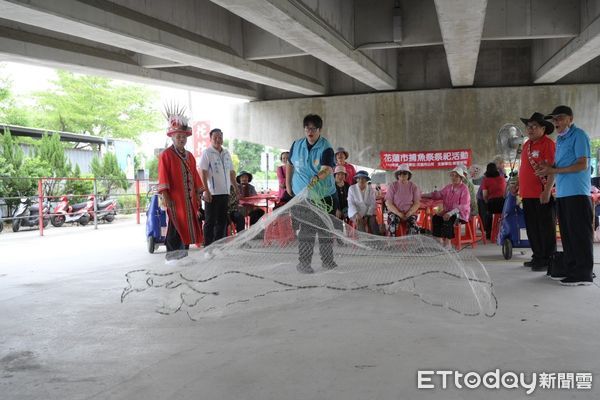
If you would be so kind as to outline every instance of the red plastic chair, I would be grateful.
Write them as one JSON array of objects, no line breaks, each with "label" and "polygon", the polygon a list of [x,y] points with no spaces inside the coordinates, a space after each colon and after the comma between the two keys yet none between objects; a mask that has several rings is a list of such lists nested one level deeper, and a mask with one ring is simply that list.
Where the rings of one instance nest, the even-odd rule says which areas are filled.
[{"label": "red plastic chair", "polygon": [[285,246],[289,244],[295,240],[296,234],[293,228],[291,216],[287,215],[280,215],[276,220],[271,223],[266,227],[264,236],[263,245],[270,245],[276,243]]},{"label": "red plastic chair", "polygon": [[500,228],[502,220],[502,214],[498,213],[494,213],[496,214],[493,214],[490,241],[492,243],[496,243]]},{"label": "red plastic chair", "polygon": [[[476,215],[471,217],[469,222],[472,224],[472,230],[474,237],[475,242],[482,241],[484,245],[487,244],[486,234],[484,226],[482,221],[479,215]],[[480,234],[476,233],[479,227]]]},{"label": "red plastic chair", "polygon": [[[471,222],[464,223],[454,225],[454,239],[451,240],[458,252],[467,244],[471,244],[474,249],[476,246],[475,236],[473,232],[473,226]],[[466,226],[465,227],[465,235],[462,234],[462,225]]]}]

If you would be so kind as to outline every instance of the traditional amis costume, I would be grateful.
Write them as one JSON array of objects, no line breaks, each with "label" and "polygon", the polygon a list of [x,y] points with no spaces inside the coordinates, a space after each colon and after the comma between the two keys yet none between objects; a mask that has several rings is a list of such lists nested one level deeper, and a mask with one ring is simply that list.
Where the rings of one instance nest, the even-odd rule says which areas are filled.
[{"label": "traditional amis costume", "polygon": [[[186,150],[179,152],[173,144],[161,153],[158,164],[158,176],[159,180],[158,189],[159,193],[167,192],[171,200],[171,204],[167,209],[169,220],[166,242],[167,252],[187,249],[191,243],[200,244],[203,239],[198,213],[201,205],[200,200],[203,187],[201,179],[196,166],[196,161],[192,153]],[[192,129],[188,125],[188,120],[183,114],[183,109],[166,109],[166,116],[169,122],[167,136],[171,137],[178,133],[184,133],[189,137],[192,133]]]}]

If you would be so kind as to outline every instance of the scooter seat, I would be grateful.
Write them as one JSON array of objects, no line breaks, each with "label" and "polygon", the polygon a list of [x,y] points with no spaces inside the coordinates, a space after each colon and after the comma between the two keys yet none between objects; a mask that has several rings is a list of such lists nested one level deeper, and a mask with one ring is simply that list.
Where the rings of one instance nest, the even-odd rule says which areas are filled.
[{"label": "scooter seat", "polygon": [[112,204],[113,204],[113,200],[106,200],[98,203],[98,208],[101,209],[105,208]]},{"label": "scooter seat", "polygon": [[85,202],[83,203],[77,203],[72,205],[72,207],[73,211],[77,211],[87,207],[87,203]]}]

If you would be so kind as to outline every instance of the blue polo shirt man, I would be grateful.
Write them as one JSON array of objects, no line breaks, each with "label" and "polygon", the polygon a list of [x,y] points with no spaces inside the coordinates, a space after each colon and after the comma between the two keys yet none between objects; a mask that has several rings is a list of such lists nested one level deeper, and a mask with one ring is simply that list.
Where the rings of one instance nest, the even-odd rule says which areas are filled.
[{"label": "blue polo shirt man", "polygon": [[589,161],[591,157],[590,140],[586,132],[576,126],[573,122],[573,112],[570,107],[562,105],[555,108],[553,112],[544,118],[552,120],[558,134],[556,145],[555,162],[552,166],[545,164],[539,166],[536,170],[537,176],[555,175],[557,206],[558,216],[566,268],[565,276],[558,276],[552,275],[553,279],[561,279],[561,285],[570,286],[584,286],[592,284],[593,260],[593,210],[590,196],[591,184],[591,173]]},{"label": "blue polo shirt man", "polygon": [[[310,114],[305,117],[303,122],[305,137],[295,141],[290,148],[288,162],[286,166],[286,186],[289,196],[301,193],[307,187],[322,195],[322,202],[329,206],[330,214],[334,215],[336,199],[335,182],[333,176],[333,169],[335,165],[335,157],[333,148],[326,138],[320,136],[323,122],[320,116],[314,114]],[[323,269],[332,269],[338,266],[334,261],[333,248],[333,236],[323,223],[322,218],[314,209],[302,206],[295,206],[291,211],[294,219],[300,228],[298,233],[299,247],[299,263],[296,269],[302,273],[314,273],[311,265],[314,248],[314,240],[318,237],[320,253]]]}]

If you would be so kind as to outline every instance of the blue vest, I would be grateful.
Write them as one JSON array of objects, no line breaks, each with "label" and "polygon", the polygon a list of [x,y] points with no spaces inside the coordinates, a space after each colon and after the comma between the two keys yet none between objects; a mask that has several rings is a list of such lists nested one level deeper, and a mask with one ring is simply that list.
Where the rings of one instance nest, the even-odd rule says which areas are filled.
[{"label": "blue vest", "polygon": [[[292,179],[292,189],[294,194],[298,194],[307,187],[311,180],[321,170],[321,159],[324,151],[329,148],[333,148],[330,144],[322,135],[308,152],[308,143],[306,138],[296,140],[293,145],[293,151],[289,162],[293,165],[294,169]],[[336,191],[333,174],[329,174],[325,179],[320,181],[314,188],[324,196],[333,195]]]},{"label": "blue vest", "polygon": [[[571,166],[581,157],[591,158],[590,143],[588,135],[581,129],[572,124],[567,133],[558,136],[556,143],[555,164],[558,168]],[[578,195],[582,195],[589,196],[591,192],[591,174],[588,160],[588,168],[578,172],[572,173],[561,173],[556,175],[556,197],[559,198]]]}]

